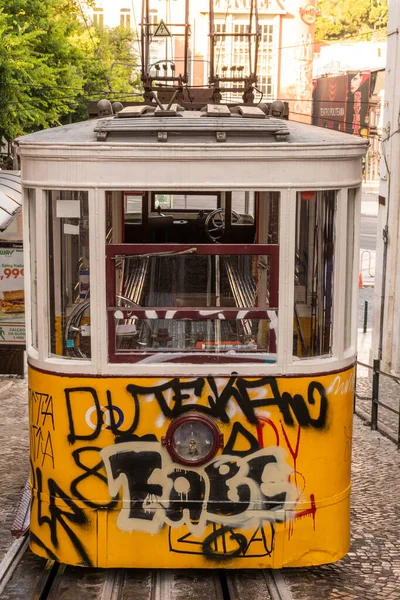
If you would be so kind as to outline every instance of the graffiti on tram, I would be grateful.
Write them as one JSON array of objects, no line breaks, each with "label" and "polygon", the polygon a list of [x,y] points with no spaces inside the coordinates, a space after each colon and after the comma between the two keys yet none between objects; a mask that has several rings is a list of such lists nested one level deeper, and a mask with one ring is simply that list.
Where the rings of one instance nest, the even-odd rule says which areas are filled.
[{"label": "graffiti on tram", "polygon": [[[302,438],[312,432],[320,439],[329,432],[332,416],[332,400],[350,394],[353,383],[351,370],[342,375],[313,379],[257,378],[215,378],[129,379],[79,380],[82,385],[70,387],[61,384],[67,380],[51,376],[56,382],[51,395],[30,390],[32,485],[32,541],[54,559],[61,544],[70,543],[83,566],[94,564],[87,540],[96,535],[98,512],[105,511],[116,516],[116,529],[122,532],[143,532],[153,535],[165,530],[170,551],[185,554],[202,554],[207,560],[222,561],[234,558],[269,556],[274,552],[277,525],[286,522],[288,535],[293,535],[295,519],[310,516],[311,528],[315,530],[318,490],[308,486],[306,469],[298,467]],[[201,467],[184,466],[174,462],[161,441],[171,420],[188,412],[197,412],[214,418],[224,433],[224,446],[221,453]],[[57,461],[58,453],[62,459],[62,470]]]}]

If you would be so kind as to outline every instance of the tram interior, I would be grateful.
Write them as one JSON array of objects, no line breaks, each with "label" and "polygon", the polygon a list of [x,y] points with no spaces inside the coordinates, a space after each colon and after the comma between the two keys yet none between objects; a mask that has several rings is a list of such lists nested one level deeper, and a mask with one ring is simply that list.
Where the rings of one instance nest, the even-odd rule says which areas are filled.
[{"label": "tram interior", "polygon": [[[248,193],[167,193],[145,192],[141,194],[124,194],[123,229],[119,231],[113,225],[121,220],[115,213],[116,206],[110,198],[109,211],[113,243],[119,242],[141,244],[138,256],[127,256],[117,262],[115,272],[117,293],[121,304],[133,303],[141,307],[174,309],[174,319],[139,319],[132,323],[126,317],[118,319],[116,327],[116,348],[118,352],[130,351],[133,344],[137,349],[203,353],[229,352],[235,353],[267,351],[273,353],[276,348],[276,335],[269,325],[275,317],[275,310],[264,314],[264,318],[238,319],[236,313],[230,313],[225,309],[269,307],[268,284],[271,268],[271,256],[258,256],[255,251],[237,254],[229,251],[230,244],[241,248],[256,243],[256,234],[264,237],[264,243],[273,243],[272,216],[265,232],[256,232],[255,195]],[[277,216],[279,194],[269,198],[270,205]],[[206,245],[218,245],[218,252],[201,254]],[[201,309],[216,309],[209,318],[200,318]],[[179,313],[183,309],[194,309]]]},{"label": "tram interior", "polygon": [[[196,361],[207,360],[205,355],[236,355],[244,360],[275,362],[278,333],[278,265],[280,192],[207,192],[111,191],[106,193],[106,243],[119,249],[107,268],[107,278],[112,277],[116,295],[107,303],[108,318],[115,321],[108,334],[113,336],[115,353],[129,362],[152,361],[161,352],[170,356],[169,361],[184,355]],[[52,301],[51,350],[53,354],[81,358],[90,358],[90,297],[88,200],[86,192],[49,192],[50,254]],[[333,254],[336,192],[298,193],[296,222],[293,327],[293,357],[300,358],[330,354],[332,335]],[[73,202],[81,206],[72,210]]]}]

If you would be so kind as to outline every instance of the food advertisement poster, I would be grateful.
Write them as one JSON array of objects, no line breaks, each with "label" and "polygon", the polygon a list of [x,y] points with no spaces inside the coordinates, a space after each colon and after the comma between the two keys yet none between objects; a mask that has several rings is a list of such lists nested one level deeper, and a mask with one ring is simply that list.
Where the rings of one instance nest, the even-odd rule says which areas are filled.
[{"label": "food advertisement poster", "polygon": [[0,344],[25,344],[25,323],[24,282],[24,271],[23,248],[21,244],[11,244],[0,244]]}]

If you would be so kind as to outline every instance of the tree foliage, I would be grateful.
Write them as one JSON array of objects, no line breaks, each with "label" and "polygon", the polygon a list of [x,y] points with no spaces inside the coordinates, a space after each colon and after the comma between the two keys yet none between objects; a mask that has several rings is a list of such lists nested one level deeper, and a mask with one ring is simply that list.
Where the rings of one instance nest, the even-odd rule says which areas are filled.
[{"label": "tree foliage", "polygon": [[355,38],[367,40],[373,37],[383,37],[386,33],[388,14],[388,0],[357,0],[353,2],[349,2],[349,0],[320,0],[318,7],[321,11],[321,15],[317,18],[315,35],[317,40],[335,40],[345,38]]},{"label": "tree foliage", "polygon": [[132,32],[121,28],[112,29],[91,27],[81,9],[92,0],[9,0],[0,0],[0,137],[10,140],[19,135],[65,122],[87,117],[87,103],[90,98],[97,99],[104,96],[113,98],[113,92],[131,91],[137,88],[138,82],[130,80],[135,64],[135,57]]}]

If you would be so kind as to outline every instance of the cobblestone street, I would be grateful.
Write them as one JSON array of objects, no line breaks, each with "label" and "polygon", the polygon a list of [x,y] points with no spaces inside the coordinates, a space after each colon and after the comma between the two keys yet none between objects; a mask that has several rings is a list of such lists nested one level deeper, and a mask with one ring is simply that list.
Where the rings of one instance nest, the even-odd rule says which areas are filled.
[{"label": "cobblestone street", "polygon": [[[373,432],[356,416],[354,422],[352,512],[352,541],[350,553],[341,561],[333,565],[301,569],[288,569],[284,571],[284,577],[295,600],[400,600],[399,506],[400,490],[400,480],[399,476],[400,458],[396,445],[377,432]],[[2,451],[0,455],[0,468],[2,484],[0,491],[0,559],[4,556],[12,541],[10,530],[16,508],[29,472],[28,437],[27,383],[18,379],[0,378],[0,400],[4,416],[0,437]]]},{"label": "cobblestone street", "polygon": [[351,521],[352,539],[350,552],[344,559],[335,564],[299,570],[284,570],[285,579],[292,592],[294,600],[400,600],[400,568],[399,535],[400,510],[399,506],[400,490],[400,456],[394,444],[379,433],[371,431],[359,418],[355,416],[353,429],[352,478],[352,502]]}]

